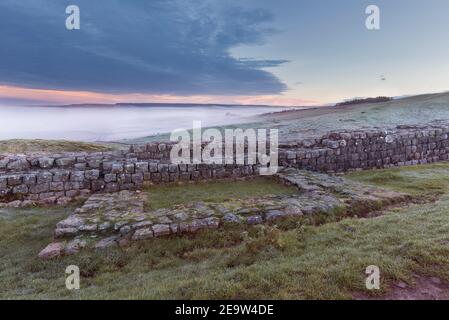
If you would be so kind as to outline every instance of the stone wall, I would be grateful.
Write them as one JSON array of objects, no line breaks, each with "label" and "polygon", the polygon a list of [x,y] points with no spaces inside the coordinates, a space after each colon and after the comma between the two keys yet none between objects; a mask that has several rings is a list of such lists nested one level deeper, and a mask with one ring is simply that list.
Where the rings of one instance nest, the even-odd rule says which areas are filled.
[{"label": "stone wall", "polygon": [[[184,164],[178,165],[170,164],[169,159],[172,144],[162,143],[131,146],[128,151],[119,151],[98,153],[80,153],[13,155],[0,155],[0,202],[25,201],[25,204],[36,202],[41,203],[64,203],[76,197],[99,191],[113,192],[121,190],[130,190],[142,188],[145,184],[243,177],[258,174],[259,165],[210,165],[202,164],[194,165]],[[279,165],[323,172],[342,172],[353,170],[420,164],[449,159],[449,124],[441,122],[423,126],[401,126],[391,130],[376,129],[359,131],[345,131],[331,132],[318,139],[310,139],[287,145],[279,145]]]},{"label": "stone wall", "polygon": [[319,171],[331,173],[377,168],[387,168],[398,166],[424,164],[449,159],[449,142],[448,138],[449,126],[445,121],[425,126],[399,126],[392,130],[374,130],[331,132],[318,139],[305,140],[280,150],[279,161],[281,166],[293,167],[315,171]]},{"label": "stone wall", "polygon": [[99,191],[111,192],[140,189],[147,184],[183,181],[195,181],[203,179],[211,179],[234,178],[255,175],[258,169],[258,165],[227,165],[185,164],[175,165],[166,160],[164,144],[155,144],[164,150],[156,154],[155,159],[149,159],[149,155],[154,144],[150,144],[146,146],[132,146],[129,151],[94,153],[72,153],[45,155],[0,155],[0,202],[10,202],[25,201],[25,205],[33,203],[64,203],[76,197]]}]

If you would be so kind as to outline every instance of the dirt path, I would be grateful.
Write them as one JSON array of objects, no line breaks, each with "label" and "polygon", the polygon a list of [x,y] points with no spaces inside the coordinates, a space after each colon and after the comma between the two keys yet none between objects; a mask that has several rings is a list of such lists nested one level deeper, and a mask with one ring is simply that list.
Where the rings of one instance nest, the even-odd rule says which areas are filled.
[{"label": "dirt path", "polygon": [[370,296],[364,293],[358,293],[354,294],[354,299],[359,300],[449,300],[449,282],[448,282],[436,277],[429,277],[417,275],[413,275],[413,285],[409,285],[402,281],[396,282],[392,285],[388,294],[380,297],[376,297]]}]

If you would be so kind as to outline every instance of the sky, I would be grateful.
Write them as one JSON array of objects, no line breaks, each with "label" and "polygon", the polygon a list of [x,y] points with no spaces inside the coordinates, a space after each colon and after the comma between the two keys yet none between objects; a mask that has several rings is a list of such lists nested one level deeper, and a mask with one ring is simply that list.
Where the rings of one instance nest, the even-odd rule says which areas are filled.
[{"label": "sky", "polygon": [[[135,0],[131,1],[115,0],[102,1],[80,0],[0,0],[0,104],[48,103],[52,104],[87,103],[147,102],[230,103],[241,104],[308,105],[328,104],[352,98],[384,95],[397,96],[449,90],[449,42],[446,35],[449,30],[449,1],[445,0],[347,0],[343,1],[325,0],[226,0]],[[65,23],[67,16],[65,10],[68,5],[76,5],[80,8],[81,30],[67,30]],[[380,30],[368,30],[365,25],[367,5],[376,4],[380,10]]]}]

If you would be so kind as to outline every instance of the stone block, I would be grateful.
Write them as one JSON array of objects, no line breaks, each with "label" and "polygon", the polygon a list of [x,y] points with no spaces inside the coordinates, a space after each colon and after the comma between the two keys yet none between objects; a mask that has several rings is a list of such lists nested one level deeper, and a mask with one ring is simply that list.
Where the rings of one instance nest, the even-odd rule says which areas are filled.
[{"label": "stone block", "polygon": [[64,191],[64,183],[62,182],[51,182],[50,185],[50,191]]},{"label": "stone block", "polygon": [[12,192],[14,193],[12,194],[24,194],[28,193],[28,186],[24,184],[20,185],[14,187]]},{"label": "stone block", "polygon": [[73,167],[73,166],[76,162],[76,158],[74,157],[65,157],[67,158],[62,158],[56,159],[56,165],[59,167],[64,167],[62,168],[69,167]]},{"label": "stone block", "polygon": [[40,168],[47,169],[53,167],[54,163],[55,163],[55,159],[54,158],[46,157],[42,157],[38,159],[38,161]]},{"label": "stone block", "polygon": [[100,171],[97,169],[91,169],[93,170],[88,170],[84,172],[84,175],[85,179],[90,180],[94,180],[98,179],[100,175]]},{"label": "stone block", "polygon": [[7,163],[7,169],[11,171],[17,171],[15,172],[21,171],[25,171],[29,169],[30,169],[31,166],[27,159],[23,158],[18,158],[20,159],[13,160]]},{"label": "stone block", "polygon": [[7,178],[7,182],[8,186],[12,186],[10,187],[16,186],[22,184],[22,175],[18,174],[14,174],[12,175],[8,175]]},{"label": "stone block", "polygon": [[148,162],[138,162],[135,164],[136,172],[139,173],[144,173],[149,172],[149,166]]}]

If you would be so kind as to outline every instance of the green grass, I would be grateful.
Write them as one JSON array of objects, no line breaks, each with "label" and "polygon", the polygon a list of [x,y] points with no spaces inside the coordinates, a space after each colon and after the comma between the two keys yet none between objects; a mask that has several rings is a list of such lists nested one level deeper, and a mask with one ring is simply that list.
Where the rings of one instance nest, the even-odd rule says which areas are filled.
[{"label": "green grass", "polygon": [[38,139],[32,140],[14,139],[12,140],[0,140],[0,153],[14,153],[37,152],[95,152],[108,151],[124,147],[123,146],[115,143],[92,143],[61,140],[42,140]]},{"label": "green grass", "polygon": [[[413,272],[449,280],[449,193],[442,187],[437,192],[444,192],[437,202],[393,209],[381,216],[369,219],[347,219],[318,226],[312,226],[305,223],[291,224],[289,228],[280,226],[228,227],[215,231],[206,231],[195,235],[140,242],[126,248],[118,248],[100,252],[86,251],[79,254],[50,261],[42,261],[36,258],[38,251],[51,241],[54,224],[67,214],[68,209],[35,210],[18,210],[0,215],[0,298],[41,299],[45,298],[68,299],[132,299],[136,298],[151,299],[197,298],[216,299],[350,299],[354,292],[364,291],[366,266],[374,264],[381,269],[381,294],[385,292],[390,281],[397,280],[410,281]],[[448,168],[444,164],[412,168],[358,173],[353,177],[396,189],[413,190],[410,180],[417,185],[433,182],[447,180]],[[68,291],[65,287],[65,268],[72,264],[79,265],[82,274],[80,291]],[[379,183],[380,174],[387,178],[391,172],[405,179],[400,183],[393,177]]]},{"label": "green grass", "polygon": [[148,189],[149,205],[149,209],[170,208],[176,205],[200,202],[221,202],[232,199],[243,199],[251,197],[259,197],[269,195],[278,195],[293,194],[297,192],[295,188],[284,185],[268,178],[259,177],[249,180],[241,180],[221,182],[201,182],[185,185],[177,185],[155,186]]},{"label": "green grass", "polygon": [[449,185],[449,162],[443,162],[422,166],[414,166],[395,168],[387,170],[375,170],[363,171],[349,174],[346,177],[353,180],[381,187],[386,186],[391,189],[396,191],[408,193],[412,195],[419,196],[439,195],[447,192]]}]

